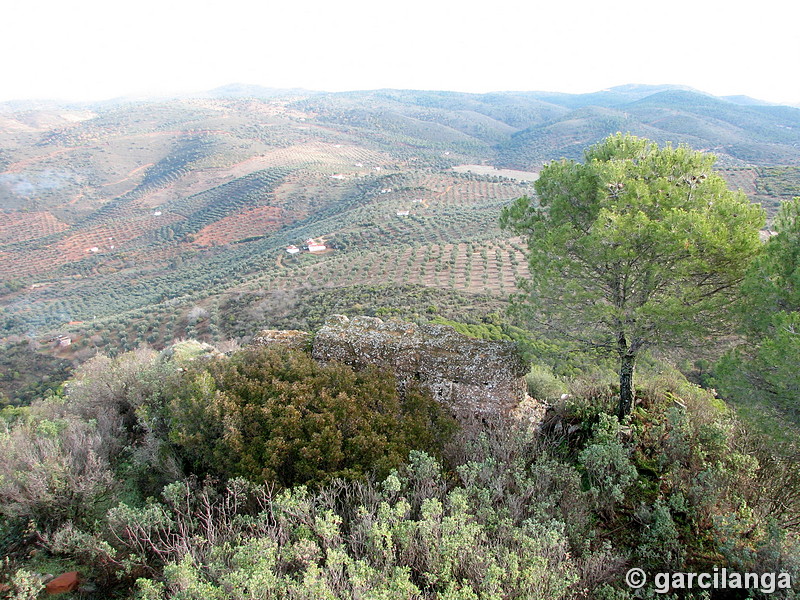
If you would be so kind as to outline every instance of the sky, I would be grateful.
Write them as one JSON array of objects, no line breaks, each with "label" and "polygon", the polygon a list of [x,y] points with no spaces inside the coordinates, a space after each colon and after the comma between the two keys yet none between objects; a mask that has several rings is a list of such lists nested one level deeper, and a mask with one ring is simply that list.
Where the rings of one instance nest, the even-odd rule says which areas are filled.
[{"label": "sky", "polygon": [[671,0],[667,2],[632,0],[492,0],[406,0],[399,2],[348,0],[229,0],[210,3],[179,0],[5,0],[0,11],[0,51],[4,57],[0,80],[0,101],[19,99],[101,100],[124,96],[154,96],[201,91],[232,83],[331,91],[394,88],[480,92],[517,90],[528,91],[590,92],[628,83],[685,85],[716,95],[746,95],[772,102],[800,104],[800,28],[800,3],[781,0],[744,3],[716,0]]}]

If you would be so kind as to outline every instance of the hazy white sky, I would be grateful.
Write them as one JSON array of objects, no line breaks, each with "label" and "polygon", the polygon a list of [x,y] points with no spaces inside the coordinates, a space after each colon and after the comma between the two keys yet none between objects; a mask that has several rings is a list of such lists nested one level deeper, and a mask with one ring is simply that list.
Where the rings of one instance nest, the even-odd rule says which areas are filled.
[{"label": "hazy white sky", "polygon": [[489,2],[418,0],[391,2],[352,0],[219,1],[210,5],[200,0],[139,0],[132,2],[101,0],[6,0],[0,10],[0,50],[4,59],[0,79],[0,100],[31,98],[95,100],[130,94],[155,94],[198,91],[236,82],[276,87],[299,87],[332,91],[391,87],[466,91],[533,90],[588,92],[626,83],[683,84],[718,95],[744,94],[770,101],[800,103],[800,28],[800,3],[789,0],[765,0],[743,4],[726,0],[673,0],[661,2],[642,0],[496,0]]}]

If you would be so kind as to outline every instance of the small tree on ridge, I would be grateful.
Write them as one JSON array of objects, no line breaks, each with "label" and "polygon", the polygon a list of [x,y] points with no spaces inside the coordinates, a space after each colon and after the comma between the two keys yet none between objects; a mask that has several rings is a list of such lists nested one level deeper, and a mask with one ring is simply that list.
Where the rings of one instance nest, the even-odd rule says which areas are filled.
[{"label": "small tree on ridge", "polygon": [[532,279],[522,282],[524,303],[535,320],[573,340],[616,353],[619,361],[620,394],[617,414],[621,418],[630,412],[633,402],[633,378],[636,361],[644,348],[668,344],[679,345],[722,331],[727,324],[728,309],[750,261],[760,251],[759,230],[764,224],[763,209],[750,203],[742,192],[733,192],[712,168],[716,157],[683,146],[659,148],[653,141],[618,133],[586,150],[584,163],[564,160],[545,165],[535,185],[539,204],[524,196],[502,211],[501,225],[527,237]]}]

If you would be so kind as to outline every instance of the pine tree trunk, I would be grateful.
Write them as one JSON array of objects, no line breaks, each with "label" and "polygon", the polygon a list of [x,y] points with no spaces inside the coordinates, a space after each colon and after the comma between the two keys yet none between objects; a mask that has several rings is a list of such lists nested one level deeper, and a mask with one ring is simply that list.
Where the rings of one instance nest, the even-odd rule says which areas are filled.
[{"label": "pine tree trunk", "polygon": [[636,358],[635,354],[623,353],[621,357],[620,369],[619,373],[620,379],[620,391],[618,407],[618,416],[620,421],[631,412],[633,404],[633,378],[635,362]]}]

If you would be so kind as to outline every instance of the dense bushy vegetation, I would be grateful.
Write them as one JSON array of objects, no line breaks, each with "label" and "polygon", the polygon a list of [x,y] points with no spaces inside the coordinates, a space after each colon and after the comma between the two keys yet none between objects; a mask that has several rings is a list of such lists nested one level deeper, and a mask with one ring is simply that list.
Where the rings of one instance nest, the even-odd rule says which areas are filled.
[{"label": "dense bushy vegetation", "polygon": [[143,348],[111,360],[99,356],[81,367],[60,393],[26,408],[4,409],[1,440],[0,503],[5,577],[20,595],[41,587],[35,572],[78,569],[92,584],[81,597],[160,599],[257,598],[632,598],[620,578],[630,565],[652,570],[709,570],[715,566],[754,572],[781,570],[800,576],[795,529],[800,522],[800,497],[785,490],[798,490],[800,469],[773,460],[767,444],[748,434],[724,404],[661,363],[650,361],[637,393],[640,401],[625,423],[613,418],[614,378],[589,374],[560,382],[571,394],[557,403],[538,431],[521,422],[475,423],[450,439],[454,425],[426,395],[411,389],[400,402],[393,378],[374,370],[355,372],[341,365],[317,365],[304,353],[259,349],[223,356],[209,346],[188,341],[160,354]]},{"label": "dense bushy vegetation", "polygon": [[356,479],[371,474],[381,477],[400,465],[411,448],[433,451],[440,446],[451,427],[434,401],[417,389],[408,386],[401,399],[394,379],[375,369],[358,372],[339,364],[321,366],[304,353],[250,350],[228,358],[220,358],[198,367],[187,367],[181,378],[182,385],[170,399],[166,408],[170,439],[176,447],[176,453],[192,474],[222,478],[244,477],[257,482],[271,482],[286,486],[305,484],[317,486],[335,478]]},{"label": "dense bushy vegetation", "polygon": [[[146,494],[181,474],[223,478],[242,476],[258,482],[268,481],[287,486],[301,483],[318,486],[335,477],[352,479],[372,474],[383,475],[400,464],[412,447],[436,454],[454,426],[441,412],[439,405],[418,390],[409,387],[401,402],[393,377],[375,370],[356,373],[345,365],[318,365],[302,352],[244,351],[225,358],[208,346],[187,341],[161,354],[143,348],[111,360],[100,355],[82,366],[59,394],[34,404],[28,409],[6,409],[6,453],[3,510],[10,514],[56,524],[87,512],[91,504],[84,496],[94,494],[94,477],[109,470],[119,478],[113,486],[104,478],[101,486],[105,495],[124,483],[128,493]],[[58,481],[59,474],[81,482],[76,491]],[[64,465],[55,473],[47,470],[51,461]]]},{"label": "dense bushy vegetation", "polygon": [[743,285],[744,296],[740,306],[742,330],[746,341],[725,356],[717,366],[717,384],[726,395],[746,406],[755,404],[762,411],[777,411],[794,423],[800,423],[800,377],[800,266],[800,198],[783,203],[773,226],[777,234],[769,239],[761,256],[753,262]]}]

